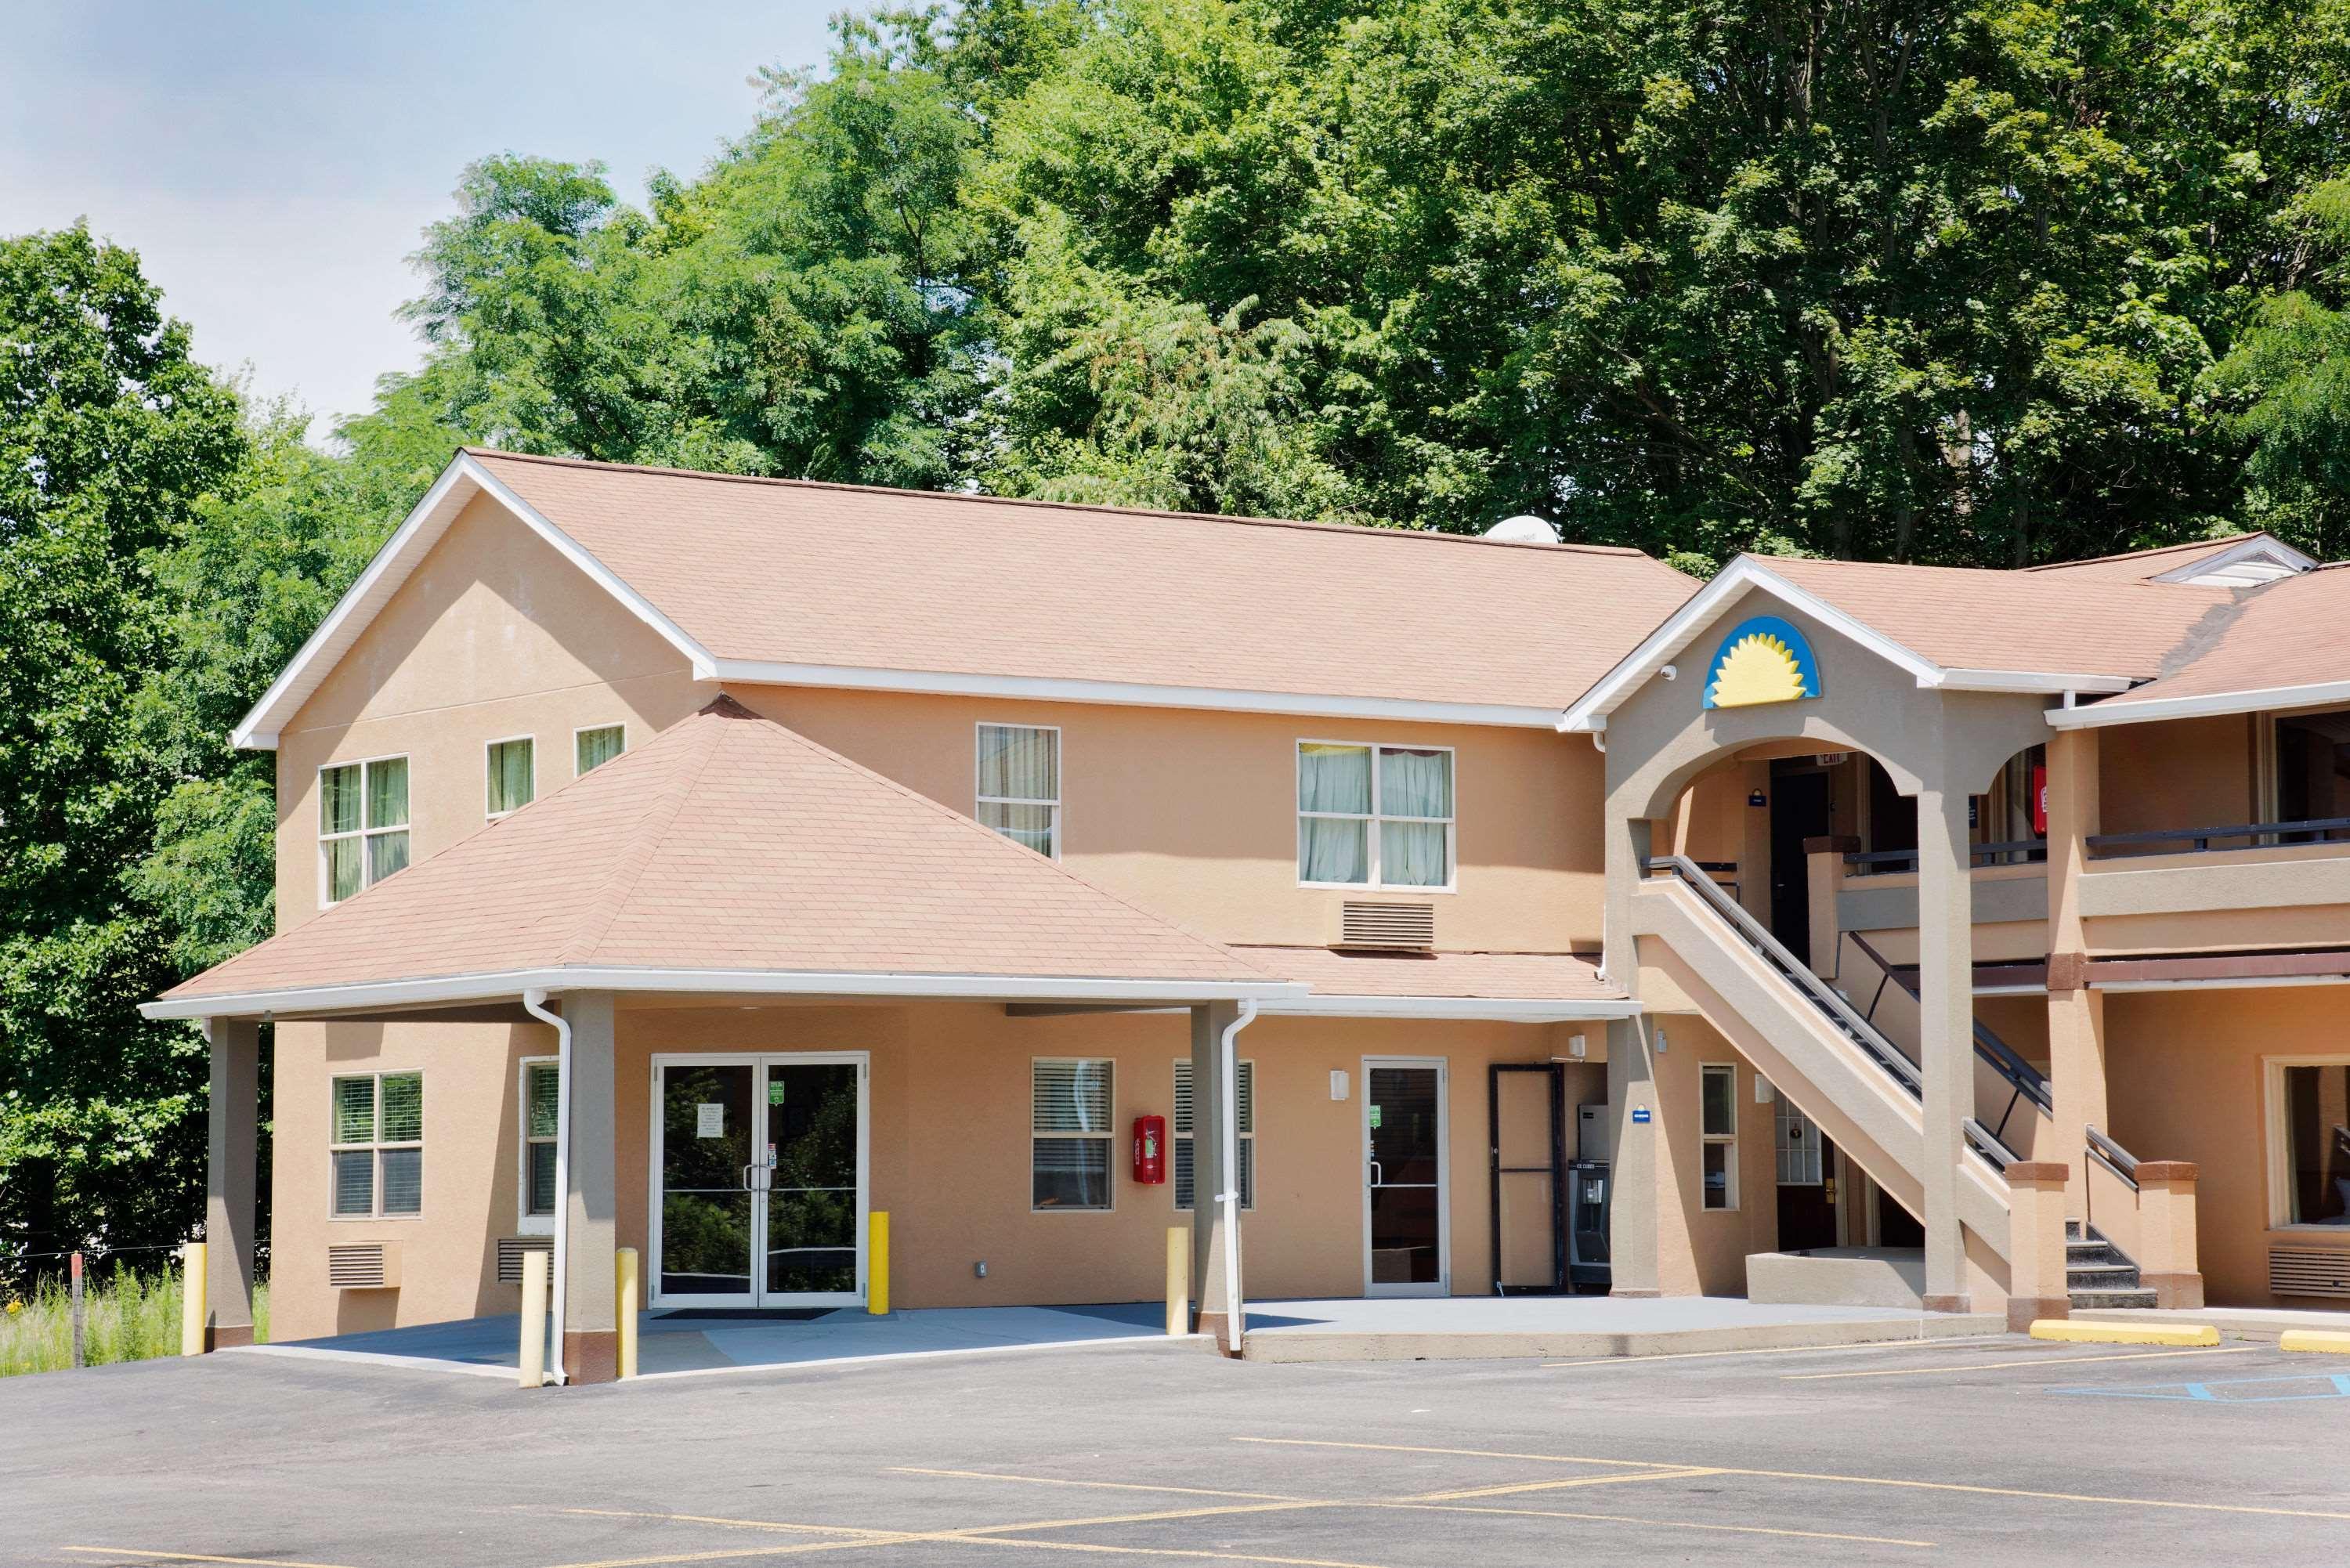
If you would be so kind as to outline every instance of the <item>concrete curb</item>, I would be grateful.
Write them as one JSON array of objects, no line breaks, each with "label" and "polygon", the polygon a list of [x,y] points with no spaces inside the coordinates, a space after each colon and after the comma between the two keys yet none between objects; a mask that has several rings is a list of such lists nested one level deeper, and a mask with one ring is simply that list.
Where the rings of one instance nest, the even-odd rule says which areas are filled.
[{"label": "concrete curb", "polygon": [[2282,1334],[2279,1339],[2279,1348],[2285,1351],[2343,1354],[2350,1354],[2350,1334],[2300,1330],[2291,1330]]},{"label": "concrete curb", "polygon": [[2061,1343],[2132,1345],[2191,1347],[2217,1346],[2221,1341],[2217,1326],[2206,1324],[2137,1324],[2086,1321],[2039,1319],[2031,1324],[2029,1333],[2033,1339]]},{"label": "concrete curb", "polygon": [[1243,1359],[1267,1363],[1498,1359],[1575,1359],[1629,1358],[1755,1349],[1811,1348],[1944,1339],[2005,1333],[2005,1316],[1995,1314],[1956,1314],[1908,1322],[1826,1321],[1627,1333],[1560,1332],[1416,1333],[1324,1332],[1309,1330],[1260,1330],[1243,1338]]}]

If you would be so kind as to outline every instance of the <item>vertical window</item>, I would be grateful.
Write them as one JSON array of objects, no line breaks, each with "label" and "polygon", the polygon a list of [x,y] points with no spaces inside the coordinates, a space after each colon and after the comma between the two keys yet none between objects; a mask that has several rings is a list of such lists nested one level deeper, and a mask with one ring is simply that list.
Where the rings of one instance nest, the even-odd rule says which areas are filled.
[{"label": "vertical window", "polygon": [[2284,1220],[2290,1224],[2350,1227],[2350,1063],[2285,1065],[2282,1070],[2285,1170]]},{"label": "vertical window", "polygon": [[[1193,1127],[1192,1062],[1179,1056],[1174,1063],[1174,1111],[1170,1136],[1175,1209],[1189,1210],[1194,1206],[1195,1176]],[[1243,1209],[1253,1210],[1253,1062],[1245,1060],[1237,1063],[1237,1144],[1238,1189]]]},{"label": "vertical window", "polygon": [[1040,1058],[1032,1063],[1032,1208],[1038,1210],[1107,1210],[1111,1207],[1109,1176],[1111,1152],[1112,1064],[1108,1060]]},{"label": "vertical window", "polygon": [[531,803],[535,796],[535,742],[529,736],[491,742],[486,753],[487,792],[485,807],[490,817],[501,816]]},{"label": "vertical window", "polygon": [[1710,1210],[1729,1210],[1737,1208],[1736,1106],[1736,1071],[1731,1064],[1706,1064],[1701,1066],[1701,1147],[1702,1209]]},{"label": "vertical window", "polygon": [[579,776],[620,755],[625,750],[625,726],[618,724],[580,730],[575,732],[575,776]]},{"label": "vertical window", "polygon": [[1060,732],[1056,728],[982,724],[977,731],[977,818],[982,824],[1043,855],[1057,858],[1060,829],[1059,747]]},{"label": "vertical window", "polygon": [[338,903],[406,867],[409,862],[409,762],[405,756],[321,768],[319,777],[322,878],[325,903]]},{"label": "vertical window", "polygon": [[556,1059],[532,1059],[522,1064],[521,1098],[523,1145],[521,1220],[525,1233],[550,1233],[557,1199],[556,1142],[558,1123],[559,1064]]},{"label": "vertical window", "polygon": [[422,1143],[421,1073],[343,1075],[333,1078],[331,1114],[332,1214],[338,1219],[413,1215],[421,1213]]},{"label": "vertical window", "polygon": [[1454,857],[1453,753],[1448,749],[1303,742],[1298,746],[1298,876],[1301,883],[1395,888],[1446,888],[1451,885]]}]

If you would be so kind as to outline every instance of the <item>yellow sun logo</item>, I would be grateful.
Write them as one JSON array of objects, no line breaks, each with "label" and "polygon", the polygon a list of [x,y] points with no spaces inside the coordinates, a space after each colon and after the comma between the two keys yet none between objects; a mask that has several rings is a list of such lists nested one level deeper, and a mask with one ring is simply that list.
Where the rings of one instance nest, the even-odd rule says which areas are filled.
[{"label": "yellow sun logo", "polygon": [[1704,695],[1706,708],[1726,708],[1781,702],[1820,695],[1821,687],[1810,650],[1794,628],[1770,617],[1744,623],[1725,639],[1714,660]]}]

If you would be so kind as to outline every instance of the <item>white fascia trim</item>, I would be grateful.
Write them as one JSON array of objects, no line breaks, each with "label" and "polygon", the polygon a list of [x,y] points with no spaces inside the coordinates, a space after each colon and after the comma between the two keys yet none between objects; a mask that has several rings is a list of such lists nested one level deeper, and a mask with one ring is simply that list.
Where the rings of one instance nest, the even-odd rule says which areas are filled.
[{"label": "white fascia trim", "polygon": [[2024,671],[1952,668],[1945,670],[1939,685],[1947,690],[2057,695],[2068,692],[2110,694],[2128,691],[2136,682],[2129,677],[2043,671]]},{"label": "white fascia trim", "polygon": [[2266,558],[2296,574],[2315,568],[2318,561],[2268,533],[2259,533],[2223,550],[2154,576],[2152,582],[2185,582],[2251,559]]},{"label": "white fascia trim", "polygon": [[1309,988],[1296,981],[1232,981],[846,971],[801,971],[562,966],[551,968],[157,1000],[139,1005],[143,1017],[163,1019],[310,1012],[515,998],[525,990],[690,992],[1029,1001],[1285,1001],[1303,997]]},{"label": "white fascia trim", "polygon": [[1564,733],[1603,731],[1605,716],[1703,630],[1731,599],[1749,588],[1760,588],[1911,674],[1920,688],[1942,685],[1948,671],[1815,596],[1791,584],[1753,557],[1742,554],[1555,721]]},{"label": "white fascia trim", "polygon": [[961,673],[740,659],[716,659],[705,678],[727,682],[972,696],[1017,700],[1536,728],[1552,726],[1557,711],[1549,708],[1351,696],[1303,694],[1039,677]]},{"label": "white fascia trim", "polygon": [[1414,997],[1326,995],[1315,993],[1299,1000],[1262,1002],[1258,1010],[1262,1016],[1440,1019],[1540,1023],[1616,1020],[1639,1016],[1642,1005],[1636,1001],[1582,1001],[1540,998]]},{"label": "white fascia trim", "polygon": [[2324,705],[2350,701],[2350,680],[2310,684],[2051,710],[2045,717],[2053,728],[2073,729]]},{"label": "white fascia trim", "polygon": [[716,661],[710,653],[601,563],[498,480],[470,454],[462,452],[449,464],[258,701],[232,732],[232,744],[238,749],[275,750],[282,726],[331,670],[330,646],[337,659],[348,649],[341,639],[359,635],[473,496],[456,493],[461,484],[491,497],[688,658],[697,679],[710,679]]}]

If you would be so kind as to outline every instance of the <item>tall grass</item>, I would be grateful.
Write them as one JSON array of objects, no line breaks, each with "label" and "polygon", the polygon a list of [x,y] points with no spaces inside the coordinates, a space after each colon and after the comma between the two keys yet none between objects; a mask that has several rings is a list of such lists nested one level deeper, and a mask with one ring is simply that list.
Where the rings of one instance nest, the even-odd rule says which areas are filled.
[{"label": "tall grass", "polygon": [[[104,1279],[88,1281],[85,1292],[85,1361],[91,1366],[177,1355],[181,1347],[182,1292],[181,1275],[169,1270],[142,1273],[123,1265]],[[70,1368],[72,1364],[70,1298],[63,1282],[40,1284],[29,1295],[0,1301],[0,1376]],[[267,1339],[267,1283],[256,1282],[253,1303],[256,1342]]]}]

